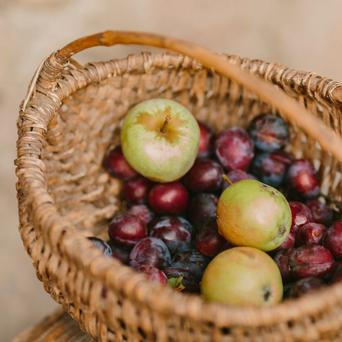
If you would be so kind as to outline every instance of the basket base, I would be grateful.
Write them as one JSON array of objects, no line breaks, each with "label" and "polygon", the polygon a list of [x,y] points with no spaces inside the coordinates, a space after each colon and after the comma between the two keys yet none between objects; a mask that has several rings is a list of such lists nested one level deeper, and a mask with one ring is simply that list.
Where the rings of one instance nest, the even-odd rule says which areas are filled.
[{"label": "basket base", "polygon": [[82,331],[80,329],[77,323],[66,313],[61,309],[59,309],[51,314],[44,317],[41,321],[14,337],[13,342],[42,342],[46,341],[55,342],[90,342],[95,341]]}]

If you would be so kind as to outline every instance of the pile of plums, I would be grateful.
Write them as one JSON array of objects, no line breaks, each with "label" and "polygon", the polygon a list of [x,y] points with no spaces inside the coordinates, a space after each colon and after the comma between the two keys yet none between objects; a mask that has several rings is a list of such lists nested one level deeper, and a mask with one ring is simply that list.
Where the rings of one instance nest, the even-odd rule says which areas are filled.
[{"label": "pile of plums", "polygon": [[199,123],[200,131],[200,141],[197,159],[185,176],[178,180],[168,183],[157,183],[149,180],[136,172],[125,159],[120,146],[116,147],[107,154],[104,161],[104,166],[110,175],[123,181],[122,195],[123,209],[109,222],[108,233],[110,239],[108,243],[96,238],[89,238],[107,255],[111,255],[126,264],[145,274],[148,279],[189,292],[199,292],[199,285],[204,271],[211,259],[224,250],[232,247],[218,232],[216,220],[216,209],[218,197],[230,184],[249,178],[259,180],[282,191],[289,202],[292,214],[292,225],[290,233],[282,245],[276,250],[268,253],[273,257],[280,269],[284,281],[285,297],[296,297],[329,283],[333,283],[342,279],[342,230],[342,221],[338,220],[339,213],[331,208],[329,201],[320,194],[319,180],[314,167],[309,160],[295,158],[284,150],[289,141],[289,127],[281,117],[271,114],[261,114],[251,121],[247,130],[239,127],[225,129],[216,136],[213,131],[203,123]]}]

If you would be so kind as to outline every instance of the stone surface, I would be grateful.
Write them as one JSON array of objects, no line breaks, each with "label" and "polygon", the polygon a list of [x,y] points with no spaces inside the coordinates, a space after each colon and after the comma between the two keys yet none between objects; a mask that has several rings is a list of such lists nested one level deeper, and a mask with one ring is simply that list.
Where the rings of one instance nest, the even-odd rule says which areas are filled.
[{"label": "stone surface", "polygon": [[[167,2],[148,0],[133,1],[103,0],[0,0],[0,119],[0,214],[2,225],[0,232],[0,302],[7,312],[0,317],[0,341],[7,341],[19,331],[28,326],[51,310],[55,305],[49,298],[36,278],[30,260],[23,250],[17,228],[18,224],[15,193],[15,182],[13,161],[15,157],[16,122],[19,103],[24,97],[30,79],[42,59],[59,47],[75,38],[107,29],[140,30],[163,33],[197,42],[217,51],[278,62],[298,69],[311,70],[338,80],[342,79],[342,66],[340,62],[342,27],[340,17],[342,2],[338,0],[322,1],[303,0],[299,1],[247,0],[241,2],[230,0],[217,0],[213,2],[202,0],[176,0]],[[79,61],[99,60],[124,55],[137,49],[130,47],[117,47],[115,48],[97,48],[81,54],[77,57]]]}]

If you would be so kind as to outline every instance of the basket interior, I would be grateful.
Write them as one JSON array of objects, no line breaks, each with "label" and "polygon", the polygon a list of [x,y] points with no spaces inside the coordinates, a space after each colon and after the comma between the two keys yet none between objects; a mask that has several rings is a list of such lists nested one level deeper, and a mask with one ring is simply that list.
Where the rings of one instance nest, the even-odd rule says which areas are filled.
[{"label": "basket interior", "polygon": [[[105,257],[85,239],[77,239],[81,235],[106,235],[108,221],[120,207],[120,192],[121,182],[109,176],[102,166],[103,159],[107,151],[118,143],[121,121],[128,109],[142,100],[157,97],[171,98],[183,104],[200,120],[205,122],[217,132],[234,125],[246,127],[253,117],[264,112],[276,111],[237,84],[201,67],[190,59],[170,54],[139,54],[127,58],[100,63],[93,63],[81,68],[69,65],[55,81],[55,75],[41,94],[38,88],[19,126],[21,132],[19,167],[20,185],[18,189],[20,229],[24,244],[34,263],[39,279],[43,281],[46,290],[93,336],[108,341],[134,340],[139,341],[156,340],[156,336],[165,341],[212,341],[212,336],[221,341],[259,340],[281,341],[283,336],[296,337],[296,341],[305,340],[310,329],[311,336],[320,336],[319,330],[330,334],[327,324],[333,326],[332,333],[337,336],[340,325],[341,286],[322,290],[322,295],[312,294],[294,301],[288,301],[271,308],[233,308],[213,303],[206,303],[198,296],[184,295],[148,282],[138,273],[125,266],[120,267],[116,260]],[[231,61],[283,88],[285,92],[303,104],[341,135],[340,108],[329,100],[327,94],[330,82],[318,77],[312,82],[311,74],[301,73],[276,65],[232,56]],[[292,125],[291,143],[287,148],[297,157],[304,157],[313,160],[320,174],[324,192],[336,200],[341,200],[340,164],[320,147],[316,140],[306,136],[303,131]],[[50,121],[46,135],[45,130],[49,110],[59,103],[61,98],[62,104]],[[68,230],[70,222],[81,234]],[[45,76],[49,75],[51,65],[47,64]],[[50,197],[45,195],[45,179]],[[32,160],[38,165],[31,166]]]},{"label": "basket interior", "polygon": [[[195,64],[180,56],[169,57],[169,65],[159,65],[160,56],[149,56],[147,64],[145,55],[137,55],[136,59],[142,59],[143,69],[139,63],[129,63],[129,59],[90,64],[83,69],[66,74],[64,82],[70,81],[70,77],[86,79],[86,83],[79,82],[78,89],[65,98],[56,117],[57,127],[61,136],[57,144],[46,144],[42,158],[46,165],[46,174],[49,192],[53,197],[60,214],[86,234],[97,234],[105,228],[108,221],[120,207],[120,181],[110,177],[102,167],[102,161],[109,148],[119,143],[119,132],[122,119],[130,107],[143,100],[157,97],[168,98],[178,101],[184,105],[201,121],[205,122],[217,132],[231,126],[239,125],[245,128],[253,117],[264,112],[275,112],[275,110],[235,83]],[[311,158],[318,169],[321,179],[323,191],[336,200],[341,200],[340,164],[323,150],[317,142],[295,126],[291,125],[291,143],[288,149],[297,157]],[[330,126],[340,133],[341,129],[340,121],[335,108],[329,103],[313,97],[302,89],[283,88],[288,94],[303,104],[314,114],[320,117]],[[244,64],[246,69],[253,69],[255,62],[251,61]]]}]

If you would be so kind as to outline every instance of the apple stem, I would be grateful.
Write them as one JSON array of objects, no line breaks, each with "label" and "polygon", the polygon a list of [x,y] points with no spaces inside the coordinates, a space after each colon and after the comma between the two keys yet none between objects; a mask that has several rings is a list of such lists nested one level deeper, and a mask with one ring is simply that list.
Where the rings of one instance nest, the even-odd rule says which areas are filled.
[{"label": "apple stem", "polygon": [[225,180],[228,184],[232,185],[233,183],[229,177],[225,174],[223,174],[223,177],[222,175],[224,182]]},{"label": "apple stem", "polygon": [[160,130],[161,133],[165,133],[166,131],[167,126],[169,121],[170,121],[171,117],[168,113],[165,117],[164,123],[163,124]]}]

